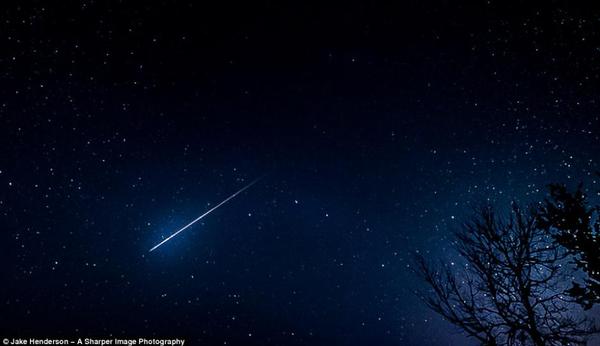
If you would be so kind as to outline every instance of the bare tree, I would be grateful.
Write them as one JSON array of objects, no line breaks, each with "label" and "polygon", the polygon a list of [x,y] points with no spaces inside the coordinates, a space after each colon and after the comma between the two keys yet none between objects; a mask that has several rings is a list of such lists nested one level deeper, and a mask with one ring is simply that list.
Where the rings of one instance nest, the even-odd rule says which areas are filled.
[{"label": "bare tree", "polygon": [[431,290],[420,293],[428,306],[484,345],[584,345],[595,329],[591,322],[584,317],[580,308],[563,294],[565,285],[573,271],[568,264],[568,254],[542,229],[538,227],[534,210],[523,211],[515,205],[506,221],[497,217],[491,207],[482,207],[470,222],[466,222],[455,234],[454,245],[462,263],[443,263],[439,266],[433,266],[421,256],[417,256],[417,271]]}]

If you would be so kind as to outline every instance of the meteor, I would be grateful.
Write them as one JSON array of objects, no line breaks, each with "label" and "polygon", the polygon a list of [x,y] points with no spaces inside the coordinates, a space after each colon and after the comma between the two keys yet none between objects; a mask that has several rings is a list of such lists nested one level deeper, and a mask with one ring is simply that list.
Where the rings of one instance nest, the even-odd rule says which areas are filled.
[{"label": "meteor", "polygon": [[207,211],[203,214],[182,228],[163,240],[159,243],[150,249],[149,252],[153,251],[160,246],[174,237],[178,234],[186,229],[212,212],[219,207],[235,197],[239,194],[253,185],[263,177],[256,179],[221,202],[212,208]]}]

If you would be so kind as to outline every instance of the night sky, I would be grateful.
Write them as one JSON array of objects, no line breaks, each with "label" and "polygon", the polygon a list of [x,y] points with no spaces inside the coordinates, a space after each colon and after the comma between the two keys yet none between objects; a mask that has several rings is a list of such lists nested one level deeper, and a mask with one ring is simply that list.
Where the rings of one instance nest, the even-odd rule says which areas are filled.
[{"label": "night sky", "polygon": [[[462,345],[467,339],[427,308],[413,292],[423,286],[411,270],[415,250],[433,258],[450,258],[450,232],[484,200],[505,208],[512,199],[526,204],[544,199],[548,182],[593,184],[600,146],[600,9],[564,2],[456,1],[352,2],[328,3],[251,1],[241,4],[224,1],[123,1],[2,2],[0,14],[0,256],[0,336],[183,337],[193,345]],[[151,253],[147,250],[261,175],[260,181]]]}]

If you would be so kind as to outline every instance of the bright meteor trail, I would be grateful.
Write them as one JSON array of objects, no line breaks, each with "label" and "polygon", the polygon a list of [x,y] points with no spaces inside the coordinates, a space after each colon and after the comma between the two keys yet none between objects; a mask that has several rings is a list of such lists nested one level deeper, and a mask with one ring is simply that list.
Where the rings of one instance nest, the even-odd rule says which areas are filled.
[{"label": "bright meteor trail", "polygon": [[262,178],[258,178],[247,185],[230,196],[206,212],[191,222],[162,241],[150,249],[149,252],[151,252],[175,236],[189,227],[209,214],[219,207],[235,197],[242,192],[250,187]]}]

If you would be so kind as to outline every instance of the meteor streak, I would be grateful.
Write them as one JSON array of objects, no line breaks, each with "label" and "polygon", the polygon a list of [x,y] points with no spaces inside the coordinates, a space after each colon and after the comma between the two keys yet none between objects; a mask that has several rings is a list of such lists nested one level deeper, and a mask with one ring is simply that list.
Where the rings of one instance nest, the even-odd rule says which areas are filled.
[{"label": "meteor streak", "polygon": [[235,197],[239,194],[253,185],[262,178],[258,178],[242,188],[206,212],[191,222],[162,241],[150,249],[149,252],[151,252],[175,236],[206,216],[212,212],[219,207]]}]

